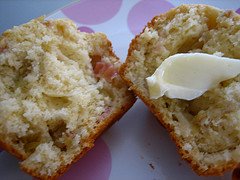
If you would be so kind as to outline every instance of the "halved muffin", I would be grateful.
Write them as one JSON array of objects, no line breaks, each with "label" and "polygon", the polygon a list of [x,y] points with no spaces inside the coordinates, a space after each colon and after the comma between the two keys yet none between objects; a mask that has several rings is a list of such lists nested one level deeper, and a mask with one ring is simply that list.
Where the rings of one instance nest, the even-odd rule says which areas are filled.
[{"label": "halved muffin", "polygon": [[84,155],[88,150],[94,146],[94,142],[97,137],[124,114],[135,102],[135,98],[118,74],[118,70],[121,64],[119,60],[113,52],[111,44],[104,34],[100,33],[92,33],[90,34],[78,31],[76,27],[71,20],[62,19],[45,21],[42,16],[25,24],[6,31],[0,38],[0,145],[6,150],[21,159],[21,168],[31,175],[41,179],[52,179],[56,178],[64,172],[74,162]]},{"label": "halved muffin", "polygon": [[240,59],[240,16],[232,11],[225,11],[206,5],[182,5],[152,19],[144,29],[142,33],[136,36],[132,41],[130,45],[126,62],[120,67],[120,74],[130,87],[145,103],[158,119],[166,128],[175,142],[182,157],[190,163],[193,169],[200,175],[217,175],[221,174],[228,169],[233,169],[240,161],[240,75],[227,81],[222,82],[215,88],[208,91],[201,96],[191,101],[176,99],[172,99],[165,96],[155,99],[150,99],[146,78],[152,75],[165,59],[172,55],[179,53],[188,53],[195,52],[211,54],[217,53],[226,57]]}]

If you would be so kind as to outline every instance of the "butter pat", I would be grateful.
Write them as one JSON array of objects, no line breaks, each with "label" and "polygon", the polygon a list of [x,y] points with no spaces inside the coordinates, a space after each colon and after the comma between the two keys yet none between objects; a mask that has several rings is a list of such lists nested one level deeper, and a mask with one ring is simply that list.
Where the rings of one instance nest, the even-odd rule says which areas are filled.
[{"label": "butter pat", "polygon": [[235,59],[206,54],[204,53],[187,53],[185,54],[176,54],[165,59],[162,63],[156,70],[152,76],[146,78],[150,96],[151,99],[156,99],[164,95],[170,98],[175,98],[187,100],[191,100],[196,98],[200,96],[205,92],[210,89],[216,87],[220,82],[236,77],[240,72],[240,59]]}]

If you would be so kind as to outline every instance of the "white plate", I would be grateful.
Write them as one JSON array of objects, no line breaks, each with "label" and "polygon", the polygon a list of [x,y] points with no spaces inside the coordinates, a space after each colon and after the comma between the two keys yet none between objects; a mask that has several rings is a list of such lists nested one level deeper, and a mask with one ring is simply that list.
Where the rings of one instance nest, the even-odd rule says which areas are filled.
[{"label": "white plate", "polygon": [[[226,173],[223,177],[199,177],[193,172],[188,164],[181,160],[175,145],[169,137],[167,132],[157,121],[142,102],[139,99],[135,104],[125,115],[125,116],[97,140],[95,147],[83,158],[71,167],[72,168],[59,179],[64,180],[72,180],[76,179],[91,180],[151,180],[165,179],[204,180],[230,179],[230,173]],[[144,0],[140,1],[130,0],[132,1],[110,0],[82,0],[81,2],[74,3],[55,12],[48,16],[46,19],[67,18],[73,19],[82,31],[93,32],[104,32],[112,42],[113,48],[123,62],[126,57],[129,43],[134,36],[141,31],[144,26],[152,17],[169,9],[184,3],[189,4],[199,3],[212,5],[224,9],[231,9],[240,11],[240,0],[181,0],[177,1],[155,0],[150,1]],[[30,176],[19,170],[18,161],[4,151],[0,153],[0,174],[1,179],[32,179]]]}]

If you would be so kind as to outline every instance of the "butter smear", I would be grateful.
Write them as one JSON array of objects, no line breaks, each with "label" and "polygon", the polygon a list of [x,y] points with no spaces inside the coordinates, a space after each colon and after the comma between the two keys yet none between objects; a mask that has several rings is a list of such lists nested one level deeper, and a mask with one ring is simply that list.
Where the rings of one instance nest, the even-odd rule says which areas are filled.
[{"label": "butter smear", "polygon": [[191,100],[196,98],[200,96],[205,92],[210,89],[216,87],[220,82],[236,77],[240,72],[240,60],[202,53],[184,53],[182,54],[176,54],[165,59],[162,63],[156,70],[152,76],[146,78],[150,96],[151,99],[157,99],[164,95],[170,98],[175,98],[187,100]]}]

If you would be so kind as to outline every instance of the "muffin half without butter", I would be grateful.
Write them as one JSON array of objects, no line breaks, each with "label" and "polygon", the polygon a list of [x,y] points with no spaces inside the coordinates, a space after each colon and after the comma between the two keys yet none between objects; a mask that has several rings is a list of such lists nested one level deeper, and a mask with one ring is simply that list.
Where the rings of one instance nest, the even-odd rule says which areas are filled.
[{"label": "muffin half without butter", "polygon": [[6,150],[23,161],[20,164],[22,169],[33,176],[42,179],[52,179],[56,178],[64,172],[74,162],[83,156],[89,149],[93,147],[95,139],[105,130],[117,120],[132,106],[135,101],[134,97],[122,80],[118,74],[118,70],[121,63],[112,50],[111,44],[107,39],[105,35],[101,33],[92,33],[90,34],[78,31],[75,25],[69,20],[62,19],[45,21],[42,17],[31,21],[25,24],[6,31],[0,38],[0,145]]},{"label": "muffin half without butter", "polygon": [[233,169],[240,161],[240,59],[240,16],[232,11],[225,11],[206,5],[182,5],[164,14],[154,17],[152,21],[144,28],[143,32],[135,37],[131,42],[126,62],[121,66],[120,71],[121,75],[135,93],[142,99],[159,120],[166,128],[175,142],[182,157],[190,163],[194,171],[200,175],[219,175],[229,169]]}]

